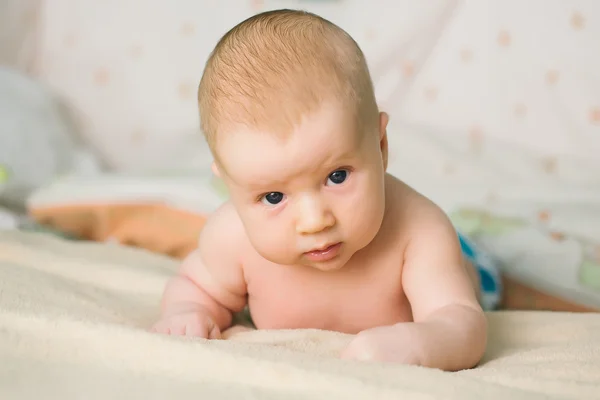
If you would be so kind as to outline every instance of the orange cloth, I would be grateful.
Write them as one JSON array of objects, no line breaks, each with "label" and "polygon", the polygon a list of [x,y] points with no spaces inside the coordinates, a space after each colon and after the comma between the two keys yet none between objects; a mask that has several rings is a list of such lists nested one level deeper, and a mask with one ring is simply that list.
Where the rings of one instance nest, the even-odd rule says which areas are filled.
[{"label": "orange cloth", "polygon": [[197,246],[198,236],[206,220],[206,216],[178,209],[162,204],[150,204],[84,204],[57,206],[42,208],[32,208],[29,212],[30,216],[39,223],[86,240],[99,241],[108,241],[113,240],[122,244],[146,249],[150,251],[167,255],[178,258],[183,258]]}]

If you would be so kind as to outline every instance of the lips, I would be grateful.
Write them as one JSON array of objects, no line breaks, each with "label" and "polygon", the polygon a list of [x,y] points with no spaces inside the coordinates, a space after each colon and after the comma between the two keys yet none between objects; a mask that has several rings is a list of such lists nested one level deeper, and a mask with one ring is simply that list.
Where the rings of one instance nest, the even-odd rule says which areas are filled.
[{"label": "lips", "polygon": [[341,247],[341,243],[335,243],[323,248],[314,250],[304,253],[305,257],[311,261],[315,262],[319,262],[328,261],[336,257],[339,253]]}]

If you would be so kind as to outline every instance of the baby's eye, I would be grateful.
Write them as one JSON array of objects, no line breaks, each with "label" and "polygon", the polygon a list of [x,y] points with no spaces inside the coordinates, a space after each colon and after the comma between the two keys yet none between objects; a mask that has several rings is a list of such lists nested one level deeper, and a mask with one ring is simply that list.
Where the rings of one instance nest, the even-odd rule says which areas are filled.
[{"label": "baby's eye", "polygon": [[276,205],[281,202],[284,198],[284,194],[280,192],[270,192],[263,196],[261,199],[262,203],[268,205]]},{"label": "baby's eye", "polygon": [[345,181],[348,175],[348,171],[344,169],[340,169],[335,171],[329,175],[328,179],[327,184],[339,185]]}]

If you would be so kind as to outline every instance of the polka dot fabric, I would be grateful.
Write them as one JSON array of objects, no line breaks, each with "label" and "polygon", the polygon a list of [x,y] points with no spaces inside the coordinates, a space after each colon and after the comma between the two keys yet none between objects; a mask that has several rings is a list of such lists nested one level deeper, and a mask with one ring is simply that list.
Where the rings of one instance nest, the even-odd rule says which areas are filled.
[{"label": "polka dot fabric", "polygon": [[[532,161],[515,176],[538,179],[553,178],[598,185],[600,164],[600,2],[593,0],[532,0],[478,1],[470,0],[461,3],[401,103],[389,105],[403,122],[427,127],[446,134],[469,156],[491,159],[499,147],[512,147],[529,153]],[[509,158],[504,160],[507,165],[511,162]]]},{"label": "polka dot fabric", "polygon": [[[220,37],[237,23],[257,12],[283,7],[308,9],[326,17],[347,29],[363,47],[373,65],[374,74],[386,67],[390,46],[396,63],[409,57],[397,57],[399,53],[413,55],[414,62],[421,62],[426,53],[419,42],[414,40],[438,26],[440,18],[455,4],[444,0],[428,0],[427,5],[407,0],[379,0],[376,6],[368,7],[361,1],[266,1],[230,0],[225,4],[216,0],[196,1],[186,0],[162,1],[158,0],[138,1],[54,0],[43,4],[38,65],[40,78],[65,97],[79,114],[85,135],[111,168],[122,170],[139,169],[161,166],[195,156],[189,149],[197,149],[201,157],[200,164],[207,165],[211,161],[198,129],[196,90],[207,57]],[[412,66],[404,64],[403,73],[412,77]],[[405,85],[402,81],[391,85]]]},{"label": "polka dot fabric", "polygon": [[[367,56],[381,108],[390,113],[390,170],[429,195],[447,182],[449,188],[477,185],[477,201],[488,205],[505,199],[507,186],[564,183],[598,187],[600,164],[600,58],[600,3],[595,0],[462,1],[432,0],[417,2],[409,0],[378,0],[369,4],[356,0],[314,2],[298,0],[261,1],[231,0],[225,6],[215,0],[200,2],[186,0],[138,2],[131,0],[97,2],[93,0],[53,0],[32,8],[31,3],[10,15],[35,16],[38,39],[35,66],[38,76],[65,98],[78,116],[86,138],[110,167],[120,170],[158,168],[166,164],[189,163],[207,168],[212,159],[198,131],[196,89],[207,57],[219,37],[233,25],[256,12],[284,7],[309,9],[339,24],[357,40]],[[473,197],[466,189],[456,195]],[[444,190],[444,195],[455,195],[455,190]]]},{"label": "polka dot fabric", "polygon": [[2,0],[0,3],[0,65],[8,66],[29,72],[33,72],[34,61],[38,50],[38,45],[39,11],[42,0]]}]

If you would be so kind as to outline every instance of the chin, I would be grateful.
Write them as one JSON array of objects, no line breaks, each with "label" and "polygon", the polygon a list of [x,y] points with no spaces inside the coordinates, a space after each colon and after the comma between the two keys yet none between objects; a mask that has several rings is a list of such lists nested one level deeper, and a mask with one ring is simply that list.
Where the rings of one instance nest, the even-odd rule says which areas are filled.
[{"label": "chin", "polygon": [[313,265],[312,268],[322,272],[335,272],[343,269],[345,265],[346,264],[341,264],[337,265]]},{"label": "chin", "polygon": [[340,270],[344,268],[348,262],[350,258],[345,254],[340,254],[333,259],[326,261],[319,262],[309,261],[305,261],[303,264],[308,267],[321,271],[326,272],[332,272]]}]

